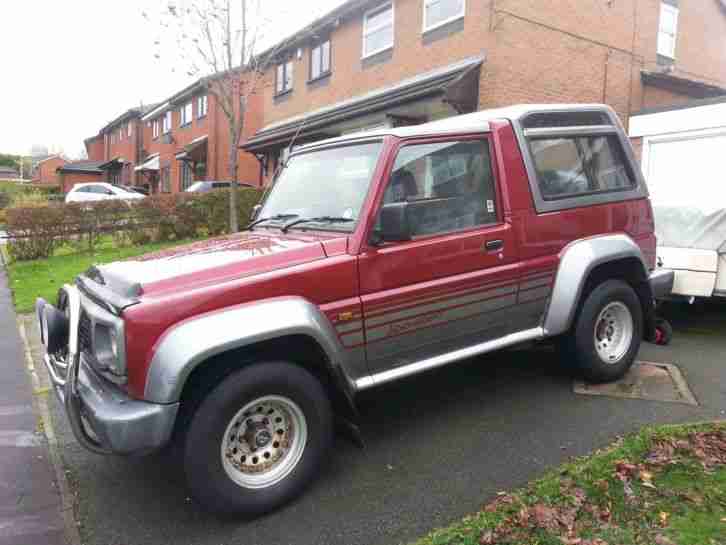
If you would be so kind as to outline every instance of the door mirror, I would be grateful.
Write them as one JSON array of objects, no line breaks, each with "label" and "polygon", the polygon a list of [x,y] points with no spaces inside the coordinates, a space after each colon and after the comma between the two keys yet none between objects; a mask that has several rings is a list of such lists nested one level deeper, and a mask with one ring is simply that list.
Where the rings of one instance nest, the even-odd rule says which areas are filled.
[{"label": "door mirror", "polygon": [[410,226],[407,202],[398,202],[383,205],[380,211],[378,228],[374,232],[375,237],[374,241],[379,243],[388,242],[407,241],[411,239],[411,230]]},{"label": "door mirror", "polygon": [[250,222],[254,221],[257,217],[262,207],[262,205],[261,204],[257,204],[252,207],[249,220]]}]

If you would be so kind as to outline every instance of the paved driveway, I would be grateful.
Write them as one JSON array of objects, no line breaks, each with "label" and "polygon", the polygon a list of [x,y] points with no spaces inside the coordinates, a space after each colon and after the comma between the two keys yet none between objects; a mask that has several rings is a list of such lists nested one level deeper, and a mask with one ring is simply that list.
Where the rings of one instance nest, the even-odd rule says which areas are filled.
[{"label": "paved driveway", "polygon": [[250,522],[218,521],[187,499],[180,467],[171,455],[140,459],[105,458],[88,453],[76,445],[56,404],[55,424],[72,485],[78,492],[78,513],[85,544],[113,545],[166,544],[300,544],[402,544],[477,509],[498,490],[519,486],[572,455],[581,455],[647,423],[690,421],[724,416],[726,408],[726,372],[722,358],[726,347],[726,320],[723,306],[691,310],[688,316],[678,319],[676,336],[671,347],[643,346],[640,359],[679,364],[701,407],[573,395],[571,378],[562,372],[557,353],[546,348],[514,350],[491,357],[480,358],[367,394],[362,401],[362,425],[368,448],[362,451],[343,438],[337,440],[324,476],[297,502],[267,517]]}]

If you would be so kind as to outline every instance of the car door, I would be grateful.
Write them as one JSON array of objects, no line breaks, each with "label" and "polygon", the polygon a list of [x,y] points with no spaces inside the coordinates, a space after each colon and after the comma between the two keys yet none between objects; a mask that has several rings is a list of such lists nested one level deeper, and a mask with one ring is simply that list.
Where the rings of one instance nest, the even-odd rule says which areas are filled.
[{"label": "car door", "polygon": [[489,138],[479,137],[422,141],[400,145],[381,204],[406,200],[413,231],[413,240],[365,248],[359,261],[367,357],[370,371],[374,374],[505,335],[512,331],[512,314],[515,308],[517,285],[517,248],[512,226],[503,221],[504,214]]}]

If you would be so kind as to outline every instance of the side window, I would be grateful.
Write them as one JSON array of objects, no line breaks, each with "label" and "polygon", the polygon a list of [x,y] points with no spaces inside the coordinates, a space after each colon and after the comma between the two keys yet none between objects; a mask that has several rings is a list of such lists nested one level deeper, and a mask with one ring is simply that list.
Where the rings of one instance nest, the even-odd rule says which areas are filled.
[{"label": "side window", "polygon": [[86,188],[87,192],[91,193],[100,194],[107,194],[107,190],[108,191],[105,187],[97,185],[93,185],[91,186],[87,186]]},{"label": "side window", "polygon": [[616,136],[577,136],[575,137],[540,138],[530,140],[529,144],[537,173],[539,187],[544,199],[549,200],[616,191],[630,190],[635,187],[634,176],[627,165],[620,142]]},{"label": "side window", "polygon": [[495,201],[495,185],[487,140],[454,141],[403,146],[399,152],[384,197],[384,204],[408,201],[413,235],[419,236],[450,232],[498,222]]}]

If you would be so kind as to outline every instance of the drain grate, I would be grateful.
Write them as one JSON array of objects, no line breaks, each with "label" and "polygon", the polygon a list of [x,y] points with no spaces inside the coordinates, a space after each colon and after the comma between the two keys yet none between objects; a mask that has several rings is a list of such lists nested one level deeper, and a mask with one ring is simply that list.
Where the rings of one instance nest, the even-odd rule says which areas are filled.
[{"label": "drain grate", "polygon": [[672,364],[648,362],[636,362],[622,379],[612,383],[604,384],[591,384],[581,381],[574,381],[574,393],[585,395],[593,395],[688,404],[698,407],[698,403],[678,367]]}]

